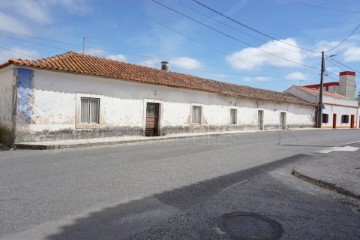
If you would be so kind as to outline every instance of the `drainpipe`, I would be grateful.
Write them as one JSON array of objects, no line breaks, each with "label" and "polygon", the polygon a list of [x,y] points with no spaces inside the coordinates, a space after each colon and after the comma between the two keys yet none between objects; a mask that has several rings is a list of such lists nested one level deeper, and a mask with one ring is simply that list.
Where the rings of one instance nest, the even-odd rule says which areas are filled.
[{"label": "drainpipe", "polygon": [[16,127],[17,119],[17,106],[18,98],[17,94],[18,88],[18,77],[16,69],[14,67],[13,74],[13,79],[12,98],[12,123],[11,138],[9,144],[11,147],[15,149],[16,131],[17,125]]}]

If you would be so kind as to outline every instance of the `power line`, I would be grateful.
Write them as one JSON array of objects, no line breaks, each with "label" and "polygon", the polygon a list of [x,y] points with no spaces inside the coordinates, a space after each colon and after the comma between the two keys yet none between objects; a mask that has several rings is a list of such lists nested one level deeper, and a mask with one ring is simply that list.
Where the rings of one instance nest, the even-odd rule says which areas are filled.
[{"label": "power line", "polygon": [[[177,4],[178,4],[198,14],[214,21],[235,31],[240,33],[257,40],[262,42],[264,43],[268,42],[265,40],[252,35],[245,32],[241,31],[238,29],[230,25],[216,19],[197,10],[181,2],[177,1],[176,0]],[[282,47],[284,46],[279,46],[279,47],[287,50],[292,52],[296,52],[293,50],[288,48]]]},{"label": "power line", "polygon": [[226,54],[228,54],[221,50],[205,44],[191,37],[176,30],[162,23],[147,15],[131,7],[122,1],[121,2],[122,4],[133,11],[149,19],[155,23],[175,33],[192,41],[202,46],[212,50],[216,51],[220,53]]},{"label": "power line", "polygon": [[349,38],[353,35],[360,26],[360,24],[358,24],[354,30],[345,38],[338,44],[332,48],[326,51],[326,52],[330,52],[332,51],[341,45]]},{"label": "power line", "polygon": [[267,34],[249,26],[234,19],[212,8],[204,4],[197,0],[191,0],[198,4],[208,9],[209,10],[214,12],[226,18],[231,21],[236,23],[242,26],[266,37],[271,39],[282,43],[290,46],[304,50],[311,52],[318,52],[313,50],[297,46],[281,40]]},{"label": "power line", "polygon": [[181,2],[177,1],[176,1],[178,4],[197,13],[202,16],[206,17],[216,22],[233,30],[250,37],[254,39],[258,40],[262,42],[267,42],[264,40],[259,38],[245,32],[241,31],[234,27],[230,25],[220,21],[214,18],[199,11]]},{"label": "power line", "polygon": [[348,13],[359,14],[360,12],[358,11],[344,10],[338,9],[322,6],[306,3],[298,1],[288,0],[283,0],[286,2],[292,3],[300,5],[302,5],[310,7],[323,9],[328,10],[340,12],[344,12]]},{"label": "power line", "polygon": [[360,73],[360,71],[357,70],[352,68],[352,67],[346,65],[332,58],[329,59],[332,61],[334,61],[339,64],[346,68],[354,71],[358,73]]},{"label": "power line", "polygon": [[27,54],[22,53],[18,51],[13,50],[8,48],[2,47],[0,45],[0,49],[1,49],[11,52],[25,56],[35,60],[36,58]]},{"label": "power line", "polygon": [[293,61],[269,52],[264,50],[260,48],[258,48],[253,45],[243,41],[233,36],[208,25],[193,18],[168,6],[156,0],[150,0],[157,4],[180,15],[197,23],[216,32],[229,38],[239,42],[245,45],[253,48],[263,52],[267,54],[292,63],[306,67],[319,70],[319,68],[314,67],[304,64]]},{"label": "power line", "polygon": [[80,46],[82,45],[70,42],[63,41],[51,39],[46,38],[38,36],[26,34],[18,33],[10,31],[8,31],[0,29],[0,32],[13,34],[14,35],[22,36],[32,38],[36,38],[42,40],[56,42],[63,44],[69,45]]}]

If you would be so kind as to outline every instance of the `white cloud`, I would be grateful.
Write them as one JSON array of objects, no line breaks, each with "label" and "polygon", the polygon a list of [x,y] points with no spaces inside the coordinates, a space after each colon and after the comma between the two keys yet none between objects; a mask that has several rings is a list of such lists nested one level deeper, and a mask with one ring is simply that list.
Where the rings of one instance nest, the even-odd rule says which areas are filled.
[{"label": "white cloud", "polygon": [[202,66],[202,64],[197,60],[192,58],[186,57],[180,57],[178,58],[174,58],[169,61],[169,65],[170,67],[172,66],[183,69],[190,70],[197,70],[201,68]]},{"label": "white cloud", "polygon": [[301,50],[283,43],[284,42],[296,46],[298,45],[294,39],[289,38],[284,40],[278,41],[271,41],[263,45],[258,48],[246,48],[240,51],[232,53],[226,57],[227,62],[235,69],[244,70],[249,70],[258,69],[265,65],[269,65],[279,67],[290,67],[299,66],[295,62],[299,63],[303,63],[303,56]]},{"label": "white cloud", "polygon": [[242,78],[242,81],[249,82],[261,82],[270,81],[271,79],[267,77],[263,77],[259,76],[260,77],[246,77]]},{"label": "white cloud", "polygon": [[11,1],[1,1],[0,6],[2,9],[6,9],[9,11],[7,12],[12,12],[19,16],[24,17],[29,20],[37,23],[46,24],[51,22],[51,15],[45,3],[47,3],[45,1],[25,0],[13,0]]},{"label": "white cloud", "polygon": [[160,64],[161,60],[159,58],[155,57],[148,59],[144,61],[138,63],[139,65],[155,68],[159,68],[160,70],[161,66],[161,62]]},{"label": "white cloud", "polygon": [[125,56],[121,54],[118,54],[114,55],[110,55],[105,57],[112,60],[114,60],[123,62],[127,62],[127,60]]},{"label": "white cloud", "polygon": [[12,0],[10,1],[0,1],[0,9],[18,17],[21,20],[29,20],[36,23],[43,24],[48,24],[52,22],[53,18],[54,12],[59,10],[59,8],[65,9],[68,13],[73,14],[85,14],[90,12],[92,10],[90,8],[84,0],[48,0],[44,1],[32,0]]},{"label": "white cloud", "polygon": [[0,12],[0,29],[4,31],[9,31],[24,34],[29,34],[31,33],[29,29],[22,23],[15,18],[13,17]]},{"label": "white cloud", "polygon": [[2,63],[6,62],[11,58],[17,58],[33,60],[34,59],[39,59],[40,57],[39,53],[37,51],[33,50],[26,49],[22,48],[10,48],[10,50],[6,50],[2,48],[0,48],[0,63]]},{"label": "white cloud", "polygon": [[101,49],[93,48],[88,48],[90,49],[85,49],[85,54],[90,55],[96,56],[103,57],[106,55],[106,51]]},{"label": "white cloud", "polygon": [[344,51],[344,52],[343,56],[345,61],[348,62],[359,62],[360,60],[360,47],[351,47]]},{"label": "white cloud", "polygon": [[288,74],[285,78],[288,80],[304,80],[308,79],[308,76],[307,75],[300,72],[295,72]]}]

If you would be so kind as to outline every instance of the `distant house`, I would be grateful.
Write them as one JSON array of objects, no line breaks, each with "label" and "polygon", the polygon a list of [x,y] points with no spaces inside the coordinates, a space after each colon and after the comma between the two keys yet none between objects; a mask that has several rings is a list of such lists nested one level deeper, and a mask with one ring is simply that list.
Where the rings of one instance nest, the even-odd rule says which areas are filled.
[{"label": "distant house", "polygon": [[[323,84],[323,90],[329,92],[337,93],[346,97],[352,100],[354,100],[356,96],[356,81],[355,76],[356,78],[356,73],[351,71],[344,71],[339,73],[339,81],[337,82],[328,82]],[[314,84],[312,85],[307,85],[303,87],[319,90],[320,88],[320,84]]]},{"label": "distant house", "polygon": [[[359,128],[359,111],[358,102],[337,93],[324,91],[323,94],[323,101],[324,107],[322,111],[322,128]],[[286,92],[293,95],[310,102],[317,104],[319,100],[319,90],[306,87],[302,87],[294,85],[285,91]]]},{"label": "distant house", "polygon": [[165,62],[162,70],[71,52],[39,60],[29,60],[11,59],[0,66],[0,126],[3,138],[15,143],[48,140],[91,138],[131,135],[155,136],[182,133],[224,131],[314,127],[315,104],[287,93],[275,92],[211,80],[169,71]]}]

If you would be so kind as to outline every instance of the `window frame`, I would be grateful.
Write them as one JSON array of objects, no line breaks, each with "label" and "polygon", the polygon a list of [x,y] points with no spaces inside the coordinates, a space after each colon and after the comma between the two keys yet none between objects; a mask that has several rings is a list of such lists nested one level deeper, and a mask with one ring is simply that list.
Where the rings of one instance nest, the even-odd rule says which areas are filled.
[{"label": "window frame", "polygon": [[[197,104],[192,104],[191,107],[191,124],[194,125],[202,125],[203,123],[203,114],[204,108],[203,110],[203,105]],[[194,122],[194,107],[199,108],[200,108],[200,111],[199,122]]]},{"label": "window frame", "polygon": [[323,113],[322,116],[322,123],[329,123],[329,114],[327,114]]},{"label": "window frame", "polygon": [[[81,104],[81,110],[80,114],[81,114],[80,118],[81,124],[99,124],[100,116],[100,98],[82,97],[80,98]],[[87,116],[83,116],[83,100],[87,100],[87,105],[86,107],[88,108],[87,112]],[[92,102],[95,101],[96,101],[96,112],[95,121],[93,121],[91,120],[95,117],[91,115],[94,113],[93,112],[93,108]],[[89,119],[87,121],[83,121],[83,118]]]},{"label": "window frame", "polygon": [[346,124],[350,122],[350,118],[349,115],[342,115],[341,118],[341,122],[342,124]]},{"label": "window frame", "polygon": [[[237,125],[238,123],[238,109],[236,108],[232,108],[234,107],[230,108],[229,113],[229,124],[232,125]],[[235,112],[234,117],[236,119],[232,119],[232,111],[234,111]],[[235,121],[232,121],[233,120]]]},{"label": "window frame", "polygon": [[[104,112],[103,109],[103,100],[101,96],[92,94],[85,94],[77,93],[76,96],[76,107],[75,124],[75,128],[78,129],[85,129],[102,128],[104,124],[102,117]],[[89,108],[91,108],[91,99],[95,99],[98,101],[97,106],[97,122],[91,122],[91,109],[89,112],[89,117],[88,115],[89,122],[82,122],[82,99],[86,98],[90,99],[89,100]]]}]

